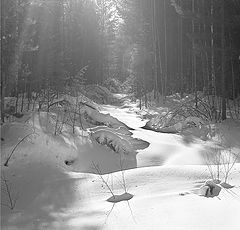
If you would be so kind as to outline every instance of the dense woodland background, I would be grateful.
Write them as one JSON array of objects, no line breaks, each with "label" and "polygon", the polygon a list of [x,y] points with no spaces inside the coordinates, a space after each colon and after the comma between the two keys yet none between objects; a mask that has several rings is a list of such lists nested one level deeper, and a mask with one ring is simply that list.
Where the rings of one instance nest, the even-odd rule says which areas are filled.
[{"label": "dense woodland background", "polygon": [[[170,94],[178,93],[182,96],[187,93],[195,95],[195,106],[198,107],[198,92],[209,97],[209,103],[212,108],[220,111],[221,119],[226,119],[226,110],[230,99],[239,110],[240,98],[240,0],[89,0],[1,0],[1,118],[3,122],[5,117],[4,98],[9,97],[16,97],[16,105],[12,113],[20,113],[18,104],[28,99],[29,103],[40,98],[57,97],[61,94],[69,94],[76,95],[78,91],[87,90],[87,86],[91,84],[105,85],[109,87],[117,85],[123,90],[134,93],[135,97],[139,99],[144,98],[145,104],[148,99],[148,93],[152,91],[156,101]],[[218,98],[218,106],[213,98]]]}]

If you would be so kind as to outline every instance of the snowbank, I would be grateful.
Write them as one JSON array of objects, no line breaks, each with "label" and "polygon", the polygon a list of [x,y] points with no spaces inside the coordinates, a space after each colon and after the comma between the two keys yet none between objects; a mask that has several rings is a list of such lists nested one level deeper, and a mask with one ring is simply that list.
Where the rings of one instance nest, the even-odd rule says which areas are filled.
[{"label": "snowbank", "polygon": [[117,153],[129,154],[133,154],[136,153],[133,147],[130,142],[115,133],[111,132],[112,131],[101,129],[103,130],[99,130],[92,133],[92,137],[100,144],[108,146],[111,149]]},{"label": "snowbank", "polygon": [[[85,131],[77,123],[74,135],[68,122],[64,125],[62,132],[57,135],[53,133],[56,122],[56,115],[53,111],[30,114],[21,120],[1,127],[3,139],[1,149],[1,169],[11,188],[11,194],[16,203],[14,211],[5,206],[1,209],[2,229],[17,230],[41,230],[45,229],[62,230],[97,229],[111,230],[126,229],[150,230],[155,229],[197,230],[228,229],[239,230],[240,164],[236,163],[233,167],[229,179],[229,183],[210,181],[209,167],[201,164],[203,160],[201,152],[205,149],[205,142],[199,140],[193,143],[186,144],[180,135],[159,133],[139,128],[145,123],[135,112],[128,107],[119,109],[113,106],[106,106],[102,107],[105,111],[100,114],[97,109],[83,104],[81,114],[86,114],[94,121],[100,122],[104,125],[98,127],[89,123]],[[226,143],[234,143],[237,151],[239,128],[226,123],[224,127]],[[5,159],[19,140],[33,131],[34,134],[21,143],[16,149],[8,167],[3,166]],[[8,193],[1,194],[2,202],[9,202]],[[135,152],[137,148],[145,148],[137,154],[123,154],[127,151]],[[194,126],[202,125],[200,121],[193,119]],[[115,148],[119,153],[112,151],[102,143]],[[104,113],[109,113],[118,119],[113,119],[109,116],[104,117]],[[128,126],[132,127],[136,130],[128,130]],[[114,196],[109,192],[109,188],[113,191]],[[216,128],[216,133],[223,133]],[[89,138],[90,133],[94,141]]]},{"label": "snowbank", "polygon": [[121,127],[125,127],[126,129],[130,129],[130,128],[126,126],[123,122],[121,122],[117,119],[111,116],[109,115],[111,114],[103,114],[98,111],[91,108],[87,106],[83,106],[80,110],[80,114],[83,114],[86,120],[91,124],[99,126],[99,125],[103,126],[103,125],[116,129]]}]

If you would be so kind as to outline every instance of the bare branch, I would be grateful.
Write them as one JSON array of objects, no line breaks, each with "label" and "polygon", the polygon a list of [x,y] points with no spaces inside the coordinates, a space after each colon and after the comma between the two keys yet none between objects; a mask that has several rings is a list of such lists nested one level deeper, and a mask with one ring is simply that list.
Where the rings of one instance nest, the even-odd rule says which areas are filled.
[{"label": "bare branch", "polygon": [[13,197],[13,195],[11,191],[11,187],[8,182],[8,181],[5,176],[4,172],[2,172],[2,174],[1,179],[3,183],[6,190],[5,191],[8,198],[8,200],[9,204],[1,203],[1,205],[5,206],[11,209],[12,211],[15,208],[18,197],[17,195],[17,197]]},{"label": "bare branch", "polygon": [[14,152],[18,146],[18,144],[19,146],[21,142],[22,143],[25,139],[31,135],[35,134],[35,132],[34,132],[32,133],[31,133],[23,137],[15,146],[9,155],[5,163],[4,162],[4,166],[8,167],[9,160],[10,160]]},{"label": "bare branch", "polygon": [[93,166],[97,172],[100,177],[102,181],[106,186],[111,193],[114,198],[115,198],[115,196],[112,190],[105,179],[103,177],[100,169],[98,165],[97,165],[93,162],[92,161]]}]

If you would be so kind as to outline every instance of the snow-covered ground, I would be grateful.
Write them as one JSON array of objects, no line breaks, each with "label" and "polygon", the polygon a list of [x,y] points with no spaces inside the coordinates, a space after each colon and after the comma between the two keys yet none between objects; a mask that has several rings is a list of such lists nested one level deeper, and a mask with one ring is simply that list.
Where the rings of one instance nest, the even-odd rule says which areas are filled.
[{"label": "snow-covered ground", "polygon": [[[239,230],[240,200],[240,164],[236,162],[229,177],[229,183],[235,187],[228,189],[222,188],[219,195],[209,198],[201,196],[205,181],[210,179],[208,168],[204,163],[204,152],[211,143],[205,142],[197,139],[191,142],[185,142],[180,135],[159,133],[141,128],[146,122],[136,112],[136,104],[126,100],[124,106],[120,107],[107,105],[102,107],[102,112],[116,118],[135,130],[130,130],[133,134],[131,139],[125,130],[120,132],[118,128],[113,130],[106,126],[105,131],[111,137],[115,135],[128,141],[132,144],[141,145],[140,139],[150,143],[149,147],[139,150],[137,154],[127,154],[114,152],[106,146],[101,146],[97,142],[89,140],[87,133],[77,132],[73,136],[67,130],[57,137],[49,134],[48,130],[43,129],[51,126],[42,124],[48,120],[44,119],[45,114],[34,116],[35,133],[28,140],[19,145],[7,167],[3,166],[7,156],[11,151],[15,143],[24,136],[32,131],[30,126],[22,122],[4,126],[1,131],[3,140],[1,158],[2,176],[7,180],[12,198],[17,203],[13,210],[1,205],[1,229],[12,230],[18,229],[23,230],[50,230],[54,229],[65,230],[130,229],[144,230],[163,229],[205,230],[224,229]],[[2,181],[2,203],[9,205],[6,187]],[[117,194],[124,199],[120,202],[110,202],[106,200],[112,197],[109,187],[117,198]],[[235,133],[234,142],[240,141],[240,133]],[[119,167],[132,168],[124,171],[115,172]],[[66,160],[75,162],[71,165],[65,165]],[[122,143],[120,138],[115,144],[119,147]],[[98,169],[103,173],[107,173],[102,176],[98,175]],[[240,149],[236,145],[236,152]],[[108,183],[109,189],[104,182]],[[109,121],[113,119],[108,116]]]},{"label": "snow-covered ground", "polygon": [[104,106],[104,112],[109,113],[116,118],[131,127],[135,129],[133,132],[133,137],[142,139],[152,144],[146,149],[142,150],[141,149],[137,155],[137,163],[138,167],[150,166],[170,164],[203,164],[204,162],[201,156],[201,153],[204,149],[204,142],[200,141],[198,143],[194,143],[186,145],[183,140],[179,135],[171,134],[159,133],[148,130],[140,128],[145,125],[146,121],[142,120],[136,113],[132,111],[127,108],[119,108],[111,106]]}]

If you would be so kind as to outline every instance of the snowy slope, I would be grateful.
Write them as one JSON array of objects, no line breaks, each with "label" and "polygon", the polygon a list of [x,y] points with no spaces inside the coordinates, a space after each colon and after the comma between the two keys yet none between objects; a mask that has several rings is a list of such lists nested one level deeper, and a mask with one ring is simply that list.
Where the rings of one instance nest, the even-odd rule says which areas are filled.
[{"label": "snowy slope", "polygon": [[[238,217],[240,212],[239,198],[240,186],[236,187],[230,191],[223,190],[219,197],[209,198],[201,197],[195,194],[203,181],[209,177],[206,168],[202,166],[168,167],[164,166],[160,167],[156,167],[140,168],[126,171],[125,176],[128,192],[134,196],[131,200],[113,204],[106,201],[111,195],[104,186],[99,176],[91,174],[73,173],[62,172],[56,168],[32,165],[32,167],[16,181],[16,186],[20,191],[21,187],[20,184],[24,182],[27,187],[21,195],[16,210],[9,215],[9,211],[3,210],[3,217],[2,219],[3,229],[118,229],[159,229],[159,225],[162,229],[229,229],[237,230],[239,227]],[[122,178],[121,172],[103,176],[109,181],[115,194],[122,194],[124,190],[120,182]],[[239,165],[234,168],[233,178],[231,182],[239,185],[240,169]],[[30,176],[27,172],[31,172]]]}]

